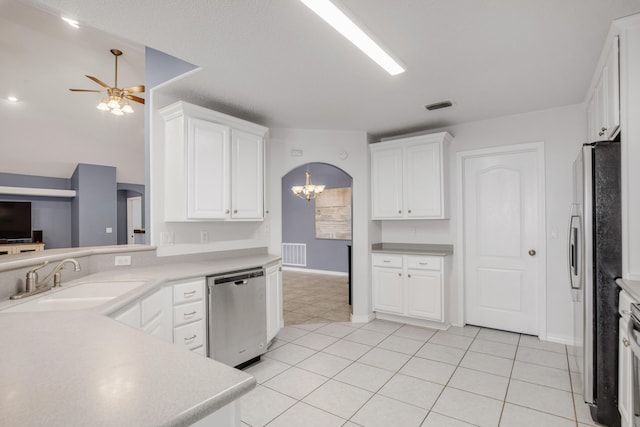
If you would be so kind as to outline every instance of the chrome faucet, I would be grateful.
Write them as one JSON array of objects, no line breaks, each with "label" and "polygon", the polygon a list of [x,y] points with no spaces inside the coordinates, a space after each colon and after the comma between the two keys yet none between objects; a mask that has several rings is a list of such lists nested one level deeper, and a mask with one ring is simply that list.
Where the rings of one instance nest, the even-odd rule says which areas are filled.
[{"label": "chrome faucet", "polygon": [[[56,287],[61,287],[61,271],[68,262],[74,265],[74,271],[80,271],[80,265],[74,258],[68,258],[61,261],[45,278],[42,282],[38,282],[38,275],[37,271],[49,264],[47,260],[41,265],[29,270],[26,275],[25,287],[25,291],[17,294],[10,297],[10,299],[19,299],[28,296],[34,295]],[[53,277],[53,286],[47,286],[47,285]]]}]

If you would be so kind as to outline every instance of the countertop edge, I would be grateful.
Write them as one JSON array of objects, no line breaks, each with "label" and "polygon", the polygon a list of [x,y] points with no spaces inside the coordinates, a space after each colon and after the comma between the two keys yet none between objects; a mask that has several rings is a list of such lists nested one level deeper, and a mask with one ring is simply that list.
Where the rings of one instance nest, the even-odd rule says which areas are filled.
[{"label": "countertop edge", "polygon": [[640,281],[634,280],[622,279],[624,278],[618,278],[615,283],[622,288],[621,289],[625,290],[633,298],[640,303]]},{"label": "countertop edge", "polygon": [[376,243],[371,245],[371,253],[385,253],[396,254],[419,255],[444,256],[452,255],[454,252],[453,245],[445,244],[425,244],[403,243],[381,242],[383,243]]}]

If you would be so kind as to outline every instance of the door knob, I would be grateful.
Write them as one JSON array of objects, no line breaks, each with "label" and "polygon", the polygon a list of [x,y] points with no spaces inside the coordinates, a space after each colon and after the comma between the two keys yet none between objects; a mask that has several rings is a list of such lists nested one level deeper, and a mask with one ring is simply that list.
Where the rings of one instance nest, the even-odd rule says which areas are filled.
[{"label": "door knob", "polygon": [[532,249],[528,251],[528,253],[530,256],[534,256],[536,255],[536,251]]}]

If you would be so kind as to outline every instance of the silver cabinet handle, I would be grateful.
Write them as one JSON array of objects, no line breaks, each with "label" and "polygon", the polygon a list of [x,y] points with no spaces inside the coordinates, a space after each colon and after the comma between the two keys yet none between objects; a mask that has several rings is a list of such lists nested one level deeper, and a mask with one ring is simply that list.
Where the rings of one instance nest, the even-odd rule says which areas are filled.
[{"label": "silver cabinet handle", "polygon": [[410,208],[408,211],[409,214],[413,212],[412,211]]},{"label": "silver cabinet handle", "polygon": [[232,212],[235,214],[237,214],[238,213],[237,209]]},{"label": "silver cabinet handle", "polygon": [[383,260],[384,263],[389,263],[392,261],[390,260]]},{"label": "silver cabinet handle", "polygon": [[398,276],[401,277],[402,275],[402,273],[398,273]]},{"label": "silver cabinet handle", "polygon": [[419,265],[428,265],[428,262],[419,262]]},{"label": "silver cabinet handle", "polygon": [[194,291],[186,292],[182,295],[184,295],[184,298],[188,298],[193,297],[196,293],[195,289]]},{"label": "silver cabinet handle", "polygon": [[630,344],[628,339],[626,337],[622,339],[623,344],[625,347],[629,347]]},{"label": "silver cabinet handle", "polygon": [[532,249],[528,251],[528,253],[530,256],[534,256],[536,255],[536,251],[533,249]]},{"label": "silver cabinet handle", "polygon": [[230,211],[228,208],[225,212],[225,214],[229,214],[230,212]]},{"label": "silver cabinet handle", "polygon": [[192,337],[188,337],[184,338],[185,345],[186,344],[191,343],[193,341],[197,338],[197,336],[195,333]]},{"label": "silver cabinet handle", "polygon": [[408,274],[408,278],[411,278],[411,274]]},{"label": "silver cabinet handle", "polygon": [[190,313],[184,313],[184,316],[183,314],[184,319],[187,319],[193,317],[198,312],[194,311]]},{"label": "silver cabinet handle", "polygon": [[398,210],[398,213],[400,214],[403,212],[400,210]]}]

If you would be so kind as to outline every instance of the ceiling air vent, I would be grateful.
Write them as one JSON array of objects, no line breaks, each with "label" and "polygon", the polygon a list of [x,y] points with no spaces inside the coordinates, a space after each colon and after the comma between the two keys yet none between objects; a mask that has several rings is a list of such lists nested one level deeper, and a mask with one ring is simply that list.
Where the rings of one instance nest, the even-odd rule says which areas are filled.
[{"label": "ceiling air vent", "polygon": [[448,101],[443,101],[427,105],[425,105],[425,108],[430,111],[432,111],[450,107],[453,105],[451,101],[447,100]]}]

